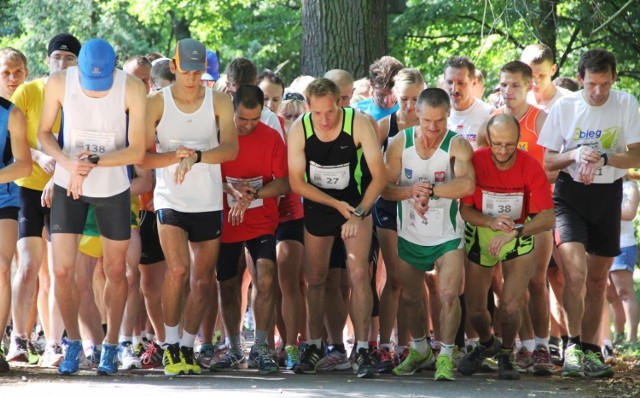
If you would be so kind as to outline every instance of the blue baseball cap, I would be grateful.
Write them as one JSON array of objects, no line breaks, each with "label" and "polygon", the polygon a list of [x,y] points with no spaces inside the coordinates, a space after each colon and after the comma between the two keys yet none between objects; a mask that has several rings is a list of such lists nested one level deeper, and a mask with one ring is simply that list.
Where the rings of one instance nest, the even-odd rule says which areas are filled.
[{"label": "blue baseball cap", "polygon": [[219,63],[217,54],[213,51],[206,49],[206,56],[207,64],[206,73],[202,75],[202,80],[210,80],[217,81],[220,75],[219,72]]},{"label": "blue baseball cap", "polygon": [[98,38],[87,41],[81,48],[78,58],[78,66],[80,73],[80,83],[82,88],[91,91],[106,91],[110,89],[113,83],[113,77],[116,65],[116,55],[114,49],[108,42],[103,39]]}]

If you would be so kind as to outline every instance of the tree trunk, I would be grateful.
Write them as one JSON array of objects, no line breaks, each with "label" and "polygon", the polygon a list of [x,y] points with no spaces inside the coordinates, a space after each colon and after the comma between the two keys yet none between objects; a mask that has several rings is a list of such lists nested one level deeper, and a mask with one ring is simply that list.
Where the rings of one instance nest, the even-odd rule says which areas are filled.
[{"label": "tree trunk", "polygon": [[315,0],[302,0],[302,15],[303,39],[301,55],[301,69],[303,74],[317,77],[321,76],[330,69],[344,69],[351,73],[356,80],[367,75],[369,64],[386,54],[388,45],[387,32],[387,0],[333,0],[329,1]]},{"label": "tree trunk", "polygon": [[[557,12],[557,4],[559,0],[539,0],[540,14],[540,19],[538,25],[538,34],[542,43],[547,45],[552,51],[555,61],[558,62],[557,48],[556,44],[557,38],[557,26],[556,21],[558,17]],[[559,74],[560,69],[559,67],[555,77],[554,78]]]}]

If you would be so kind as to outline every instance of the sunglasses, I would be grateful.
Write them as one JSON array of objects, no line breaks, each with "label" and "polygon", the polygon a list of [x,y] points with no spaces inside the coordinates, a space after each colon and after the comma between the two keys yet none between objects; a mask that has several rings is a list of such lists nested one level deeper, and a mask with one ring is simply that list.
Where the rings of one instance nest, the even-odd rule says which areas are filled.
[{"label": "sunglasses", "polygon": [[283,96],[283,100],[291,100],[304,101],[305,99],[303,95],[299,93],[295,92],[288,92]]}]

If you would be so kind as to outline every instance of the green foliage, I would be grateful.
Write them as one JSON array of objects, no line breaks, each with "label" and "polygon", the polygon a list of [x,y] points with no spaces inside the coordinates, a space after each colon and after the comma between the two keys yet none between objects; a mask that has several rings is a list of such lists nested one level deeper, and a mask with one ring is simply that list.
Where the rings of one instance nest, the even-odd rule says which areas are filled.
[{"label": "green foliage", "polygon": [[454,2],[443,0],[408,0],[405,13],[390,16],[389,24],[390,52],[404,63],[422,70],[429,85],[435,85],[447,59],[454,55],[468,55],[486,75],[486,87],[491,87],[497,83],[497,70],[505,63],[518,58],[522,48],[529,44],[553,38],[545,24],[550,18],[556,21],[556,35],[557,60],[560,65],[559,75],[575,77],[579,55],[588,48],[603,47],[614,52],[618,58],[620,79],[619,87],[637,93],[640,86],[640,34],[640,8],[636,4],[630,6],[596,33],[592,33],[618,11],[627,1],[611,1],[593,2],[586,0],[556,0],[557,12],[555,16],[539,6],[545,2],[532,2],[524,0],[497,0],[480,2],[476,0],[461,0]]},{"label": "green foliage", "polygon": [[[242,56],[253,60],[260,68],[278,69],[287,83],[300,74],[300,54],[302,42],[301,0],[0,0],[0,46],[11,45],[24,51],[28,57],[32,76],[46,73],[45,57],[47,41],[55,34],[66,31],[74,34],[82,41],[95,37],[103,37],[112,43],[121,59],[154,50],[171,56],[176,40],[188,36],[203,41],[207,47],[219,52],[222,70],[233,58]],[[393,10],[399,14],[389,14],[389,52],[405,64],[421,69],[430,85],[435,84],[448,57],[460,54],[470,56],[487,76],[487,88],[498,82],[495,71],[504,63],[517,58],[522,48],[533,42],[551,40],[555,42],[561,75],[576,76],[576,60],[585,49],[600,46],[612,50],[619,59],[620,87],[635,93],[640,92],[640,10],[636,2],[624,8],[628,0],[549,0],[532,2],[525,0],[457,0],[393,0]],[[554,3],[558,5],[555,15],[542,7]],[[557,29],[550,29],[547,23],[556,20]],[[622,8],[621,13],[609,21],[612,16]]]}]

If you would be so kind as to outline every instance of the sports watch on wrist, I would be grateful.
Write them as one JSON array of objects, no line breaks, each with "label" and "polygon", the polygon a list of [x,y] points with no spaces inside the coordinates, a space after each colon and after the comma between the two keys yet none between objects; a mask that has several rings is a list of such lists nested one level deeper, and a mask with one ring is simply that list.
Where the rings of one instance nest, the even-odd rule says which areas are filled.
[{"label": "sports watch on wrist", "polygon": [[517,235],[516,238],[518,238],[522,237],[523,230],[524,228],[524,224],[516,224],[513,229],[517,231]]},{"label": "sports watch on wrist", "polygon": [[362,219],[364,219],[366,214],[364,209],[358,206],[359,207],[356,207],[352,213],[354,215],[361,218]]},{"label": "sports watch on wrist", "polygon": [[608,155],[607,153],[603,151],[599,151],[600,156],[604,161],[604,162],[603,166],[607,166],[608,162]]},{"label": "sports watch on wrist", "polygon": [[100,157],[96,154],[92,154],[88,156],[87,159],[89,162],[95,165],[97,165],[100,159]]}]

